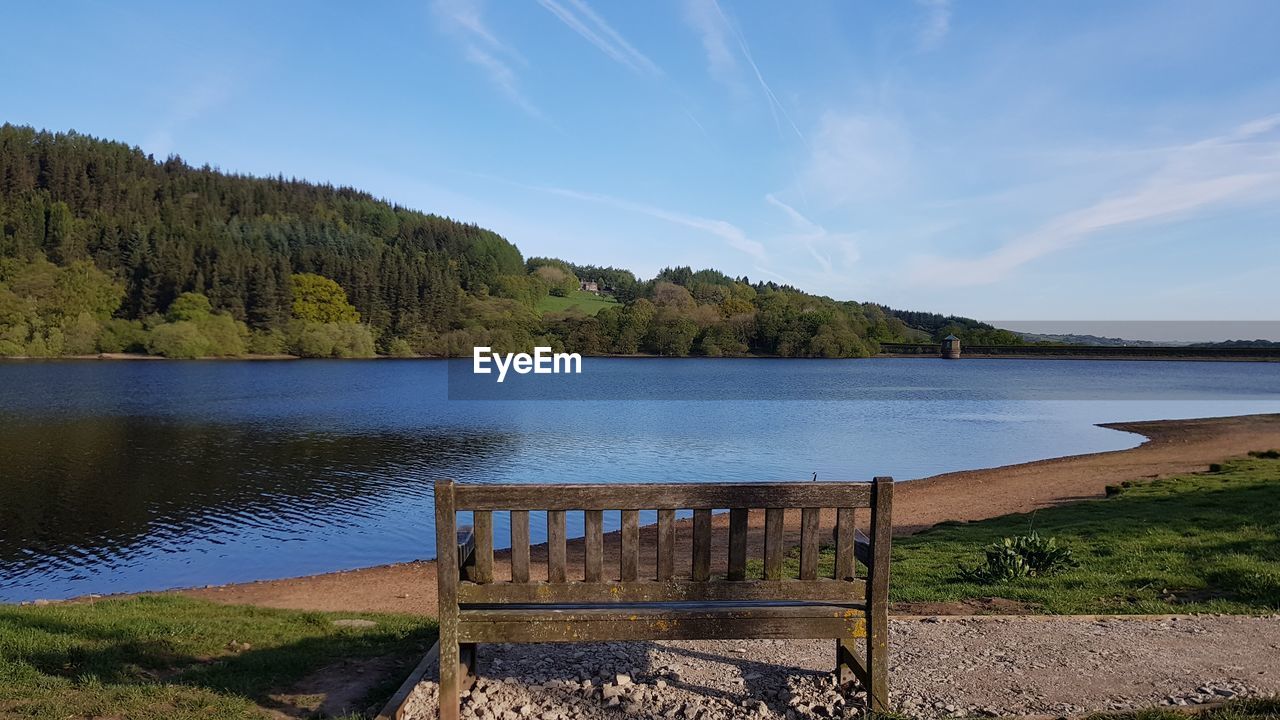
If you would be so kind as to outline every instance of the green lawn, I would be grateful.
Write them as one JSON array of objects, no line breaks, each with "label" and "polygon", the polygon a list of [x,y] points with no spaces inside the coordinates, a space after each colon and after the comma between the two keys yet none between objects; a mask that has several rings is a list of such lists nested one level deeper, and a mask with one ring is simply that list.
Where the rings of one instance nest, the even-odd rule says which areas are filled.
[{"label": "green lawn", "polygon": [[[1194,715],[1197,720],[1280,720],[1280,697],[1234,700]],[[1158,708],[1133,712],[1101,713],[1091,715],[1085,720],[1187,720],[1187,713],[1165,708]]]},{"label": "green lawn", "polygon": [[585,315],[594,315],[602,309],[618,303],[611,297],[598,295],[583,291],[574,291],[569,297],[559,297],[551,295],[544,297],[538,304],[536,310],[543,315],[550,312],[563,312],[568,310],[572,307],[576,307]]},{"label": "green lawn", "polygon": [[[325,666],[351,659],[387,657],[387,663],[362,702],[369,705],[386,700],[436,638],[435,622],[407,616],[313,613],[221,605],[174,596],[145,596],[83,604],[58,604],[43,606],[0,606],[0,717],[48,718],[91,717],[154,719],[265,717],[265,708],[284,709],[276,695]],[[332,621],[341,618],[373,619],[378,624],[370,628],[337,627]]]},{"label": "green lawn", "polygon": [[[1268,613],[1280,610],[1280,460],[1249,458],[1225,463],[1219,471],[1133,485],[1106,499],[1079,502],[1024,515],[1012,515],[974,523],[943,525],[894,542],[890,598],[896,602],[958,601],[990,596],[1028,603],[1034,611],[1055,614],[1212,612],[1229,613]],[[1031,529],[1069,545],[1081,566],[1058,575],[996,584],[965,583],[956,578],[958,564],[975,565],[983,558],[982,547],[1003,537],[1026,533]]]}]

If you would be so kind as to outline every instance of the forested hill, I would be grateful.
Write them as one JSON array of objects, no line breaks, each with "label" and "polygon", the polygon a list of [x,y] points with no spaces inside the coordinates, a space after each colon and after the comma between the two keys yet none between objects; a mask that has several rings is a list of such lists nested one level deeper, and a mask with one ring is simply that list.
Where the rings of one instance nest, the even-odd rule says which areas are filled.
[{"label": "forested hill", "polygon": [[[0,128],[0,355],[52,355],[135,350],[178,357],[286,352],[316,356],[469,354],[473,343],[514,350],[542,343],[584,352],[730,355],[859,356],[874,353],[878,342],[918,339],[922,336],[888,308],[809,295],[796,289],[679,267],[643,283],[625,270],[576,265],[553,259],[524,259],[513,243],[481,227],[392,205],[357,190],[278,177],[256,178],[189,166],[176,156],[160,162],[131,146],[74,133],[52,133],[6,124]],[[592,281],[621,301],[589,317],[573,310],[547,314],[538,308],[547,296],[576,294],[579,281]]]}]

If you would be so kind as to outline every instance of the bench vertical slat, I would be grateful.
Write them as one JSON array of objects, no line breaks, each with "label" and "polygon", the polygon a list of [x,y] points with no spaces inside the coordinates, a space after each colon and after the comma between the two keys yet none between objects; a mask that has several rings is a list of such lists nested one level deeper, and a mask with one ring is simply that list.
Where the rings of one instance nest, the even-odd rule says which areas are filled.
[{"label": "bench vertical slat", "polygon": [[695,509],[693,523],[693,546],[692,571],[691,576],[693,581],[704,582],[708,580],[710,576],[711,542],[711,509]]},{"label": "bench vertical slat", "polygon": [[512,582],[521,583],[529,583],[530,537],[529,510],[512,510],[510,519],[511,551],[511,568]]},{"label": "bench vertical slat", "polygon": [[621,519],[620,579],[625,582],[638,580],[639,550],[639,510],[621,510]]},{"label": "bench vertical slat", "polygon": [[868,673],[870,677],[869,698],[872,711],[883,712],[889,710],[888,666],[888,623],[887,614],[892,533],[891,516],[893,481],[890,477],[876,477],[872,484],[870,528],[872,545],[867,586],[867,605],[868,631],[866,636]]},{"label": "bench vertical slat", "polygon": [[837,520],[835,530],[835,540],[836,552],[835,557],[834,580],[852,580],[855,576],[854,548],[855,542],[855,523],[854,508],[837,508]]},{"label": "bench vertical slat", "polygon": [[742,508],[735,508],[730,510],[729,540],[728,553],[728,565],[726,579],[731,580],[746,580],[746,555],[747,545],[748,509]]},{"label": "bench vertical slat", "polygon": [[564,510],[548,510],[547,515],[548,561],[547,567],[548,581],[555,583],[562,583],[566,581],[566,517]]},{"label": "bench vertical slat", "polygon": [[656,563],[657,575],[657,580],[662,581],[673,579],[674,573],[675,543],[675,511],[671,509],[658,510],[657,517],[657,559]]},{"label": "bench vertical slat", "polygon": [[493,582],[493,527],[491,511],[474,511],[473,516],[473,531],[475,554],[475,563],[471,573],[471,580],[476,583],[485,584]]},{"label": "bench vertical slat", "polygon": [[460,669],[459,627],[457,599],[458,573],[458,555],[456,543],[456,520],[454,500],[454,484],[450,479],[436,482],[434,496],[437,537],[437,588],[439,628],[439,713],[441,720],[455,720],[459,717]]},{"label": "bench vertical slat", "polygon": [[801,550],[799,580],[815,580],[817,576],[817,570],[819,550],[819,524],[820,508],[803,508],[802,512],[801,531]]},{"label": "bench vertical slat", "polygon": [[765,514],[764,580],[782,580],[784,542],[785,510],[781,508],[766,508]]},{"label": "bench vertical slat", "polygon": [[603,547],[603,511],[597,510],[585,510],[584,515],[584,580],[588,582],[598,582],[602,581]]}]

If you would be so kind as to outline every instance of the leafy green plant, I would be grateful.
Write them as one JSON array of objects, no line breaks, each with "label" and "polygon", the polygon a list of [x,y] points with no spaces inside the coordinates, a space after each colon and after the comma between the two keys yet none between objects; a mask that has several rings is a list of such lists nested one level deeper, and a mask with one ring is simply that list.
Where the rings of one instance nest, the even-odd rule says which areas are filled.
[{"label": "leafy green plant", "polygon": [[1069,548],[1058,546],[1055,537],[1044,538],[1034,531],[1029,534],[1005,538],[984,548],[985,563],[972,567],[960,566],[960,576],[963,581],[982,583],[993,583],[1006,582],[1022,578],[1049,576],[1078,565]]}]

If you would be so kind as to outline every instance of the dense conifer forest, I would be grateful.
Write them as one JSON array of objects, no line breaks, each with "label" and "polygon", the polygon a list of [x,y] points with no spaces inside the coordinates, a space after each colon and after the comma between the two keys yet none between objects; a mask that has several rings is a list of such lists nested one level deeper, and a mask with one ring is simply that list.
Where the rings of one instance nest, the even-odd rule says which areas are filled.
[{"label": "dense conifer forest", "polygon": [[[52,356],[137,351],[171,357],[237,356],[249,353],[325,357],[469,355],[473,345],[488,345],[499,351],[526,350],[536,344],[590,354],[771,355],[798,357],[859,357],[876,353],[880,342],[925,340],[952,332],[990,335],[996,329],[964,318],[897,311],[880,305],[831,299],[709,270],[670,268],[643,282],[627,270],[574,264],[553,258],[525,258],[509,240],[475,225],[396,206],[354,189],[278,177],[258,178],[190,166],[176,156],[159,161],[137,148],[72,132],[54,133],[6,124],[0,127],[0,356]],[[586,281],[617,301],[590,315],[571,305],[558,313],[539,309],[547,298],[575,296]]]}]

